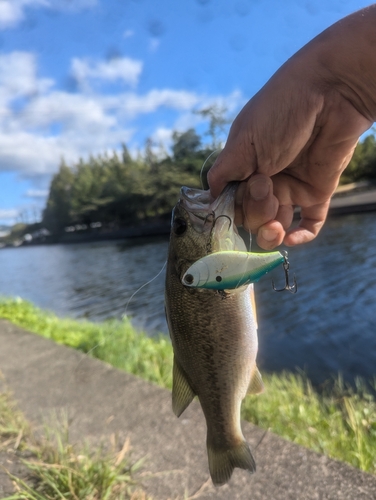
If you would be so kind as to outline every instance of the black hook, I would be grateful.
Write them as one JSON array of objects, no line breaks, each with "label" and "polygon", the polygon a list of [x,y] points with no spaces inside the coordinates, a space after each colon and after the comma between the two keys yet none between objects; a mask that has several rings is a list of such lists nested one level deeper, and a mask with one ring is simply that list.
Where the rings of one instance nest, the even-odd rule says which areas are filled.
[{"label": "black hook", "polygon": [[231,228],[232,222],[231,218],[228,215],[222,214],[218,216],[214,219],[213,226],[214,229],[214,226],[218,219],[222,217],[227,218],[229,222],[229,229]]},{"label": "black hook", "polygon": [[290,284],[289,279],[289,268],[288,253],[285,251],[280,252],[283,254],[284,260],[283,266],[285,275],[285,284],[284,288],[278,289],[275,286],[274,281],[272,281],[272,286],[275,292],[281,292],[286,290],[291,292],[292,293],[296,293],[298,288],[296,278],[294,273],[294,280],[292,285]]},{"label": "black hook", "polygon": [[207,246],[207,252],[210,253],[212,252],[212,234],[216,223],[219,218],[223,217],[229,220],[229,228],[230,230],[232,224],[232,220],[228,215],[224,214],[217,216],[216,215],[214,211],[212,211],[212,212],[208,214],[206,218],[204,223],[206,223],[211,216],[213,217],[212,228],[211,227],[210,237]]}]

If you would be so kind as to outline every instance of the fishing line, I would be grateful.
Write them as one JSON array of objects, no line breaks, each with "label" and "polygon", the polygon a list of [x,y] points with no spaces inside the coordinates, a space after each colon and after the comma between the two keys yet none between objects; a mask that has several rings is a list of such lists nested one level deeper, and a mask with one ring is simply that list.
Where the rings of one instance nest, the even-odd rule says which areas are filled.
[{"label": "fishing line", "polygon": [[[159,277],[164,270],[166,266],[167,262],[167,260],[166,260],[163,265],[159,272],[151,279],[145,283],[140,286],[131,296],[128,300],[126,304],[124,312],[121,317],[122,321],[123,320],[127,317],[127,313],[129,305],[132,300],[136,294],[146,286],[153,282],[153,281]],[[113,332],[108,335],[97,344],[88,351],[86,353],[82,353],[83,355],[81,359],[78,363],[76,367],[76,371],[82,360],[86,358],[95,350],[95,349],[102,345],[114,334],[115,330]]]},{"label": "fishing line", "polygon": [[126,305],[125,310],[122,316],[122,319],[125,319],[126,317],[127,310],[130,303],[134,296],[142,289],[146,286],[153,282],[156,278],[158,278],[165,268],[167,263],[167,260],[166,260],[163,265],[161,269],[153,278],[142,285],[132,294],[128,301]]},{"label": "fishing line", "polygon": [[[219,149],[216,149],[207,157],[202,166],[200,173],[200,177],[201,187],[203,190],[208,189],[208,185],[207,180],[204,184],[203,179],[203,172],[206,164],[211,157],[211,156],[220,151]],[[205,186],[206,184],[206,188]]]}]

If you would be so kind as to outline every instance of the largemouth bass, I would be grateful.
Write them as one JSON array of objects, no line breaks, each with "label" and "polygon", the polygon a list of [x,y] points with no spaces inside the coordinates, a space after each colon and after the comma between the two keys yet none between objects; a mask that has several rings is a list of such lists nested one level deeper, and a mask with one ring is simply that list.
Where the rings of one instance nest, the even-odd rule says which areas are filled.
[{"label": "largemouth bass", "polygon": [[174,352],[172,403],[174,413],[179,417],[197,395],[207,423],[207,448],[210,474],[215,485],[222,485],[229,480],[236,466],[253,473],[257,467],[241,429],[240,416],[241,403],[247,392],[260,393],[263,389],[262,379],[256,365],[256,358],[258,346],[256,313],[253,297],[253,285],[247,285],[231,290],[218,291],[210,289],[191,288],[182,284],[182,279],[188,268],[199,259],[211,253],[222,251],[246,251],[246,247],[234,224],[234,195],[238,185],[232,184],[227,187],[217,200],[213,201],[208,191],[182,187],[180,198],[173,212],[166,276],[166,291],[165,295],[166,315]]}]

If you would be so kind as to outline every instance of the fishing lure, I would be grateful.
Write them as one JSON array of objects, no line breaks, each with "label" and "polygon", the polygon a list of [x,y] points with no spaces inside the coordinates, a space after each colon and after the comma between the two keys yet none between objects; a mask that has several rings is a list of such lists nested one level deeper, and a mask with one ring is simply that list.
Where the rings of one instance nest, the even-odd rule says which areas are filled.
[{"label": "fishing lure", "polygon": [[286,253],[275,252],[261,253],[234,251],[219,251],[205,256],[192,264],[183,276],[182,283],[188,287],[218,290],[234,289],[246,284],[257,282],[263,276],[279,265],[288,263]]}]

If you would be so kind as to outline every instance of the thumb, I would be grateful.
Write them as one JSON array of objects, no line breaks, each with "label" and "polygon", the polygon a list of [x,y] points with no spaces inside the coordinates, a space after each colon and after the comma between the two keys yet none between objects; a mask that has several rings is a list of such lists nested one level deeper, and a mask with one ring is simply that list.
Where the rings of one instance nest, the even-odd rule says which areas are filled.
[{"label": "thumb", "polygon": [[225,147],[218,156],[214,164],[209,171],[207,177],[210,191],[214,198],[218,197],[228,183],[232,181],[242,181],[248,179],[252,173],[256,171],[256,159],[254,151],[249,153],[247,156],[238,152],[242,149],[234,147],[231,143],[231,145],[226,145]]}]

